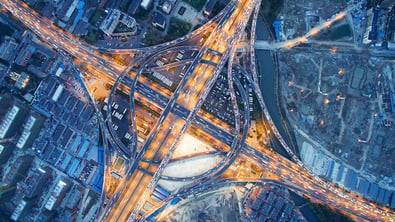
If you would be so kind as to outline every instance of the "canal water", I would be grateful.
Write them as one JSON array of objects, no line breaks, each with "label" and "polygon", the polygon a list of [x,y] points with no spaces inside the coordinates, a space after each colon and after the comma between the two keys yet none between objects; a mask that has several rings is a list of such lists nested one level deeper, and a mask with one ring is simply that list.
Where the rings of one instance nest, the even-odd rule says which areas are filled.
[{"label": "canal water", "polygon": [[[269,113],[280,134],[281,134],[286,143],[289,144],[289,139],[287,135],[281,120],[280,110],[279,110],[277,105],[276,78],[275,63],[272,56],[270,51],[266,50],[257,50],[255,51],[258,75],[260,76],[261,84],[261,89],[262,95]],[[258,19],[256,29],[256,40],[269,40],[269,35],[262,20],[263,19]],[[288,158],[290,158],[286,152],[277,139],[273,140],[274,149],[280,154]]]}]

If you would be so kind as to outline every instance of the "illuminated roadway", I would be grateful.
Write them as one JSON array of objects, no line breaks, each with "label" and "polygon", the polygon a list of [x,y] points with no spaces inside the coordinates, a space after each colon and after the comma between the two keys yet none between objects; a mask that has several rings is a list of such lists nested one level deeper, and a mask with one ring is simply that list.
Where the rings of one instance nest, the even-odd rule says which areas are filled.
[{"label": "illuminated roadway", "polygon": [[[221,18],[227,11],[228,6],[205,24],[185,36],[176,39],[172,41],[149,47],[134,49],[116,49],[102,48],[90,45],[83,42],[73,36],[54,26],[48,19],[37,14],[34,10],[30,9],[26,3],[14,0],[1,0],[2,5],[7,8],[10,12],[29,28],[44,41],[56,48],[61,48],[71,54],[80,53],[77,57],[86,60],[88,64],[95,65],[100,63],[103,65],[108,65],[103,67],[107,71],[121,71],[125,68],[94,53],[94,51],[113,54],[139,54],[144,53],[148,50],[155,51],[181,43],[198,34],[206,30],[210,26]],[[67,47],[63,46],[67,45]]]},{"label": "illuminated roadway", "polygon": [[[137,217],[141,207],[155,186],[160,175],[170,158],[175,146],[190,124],[200,107],[204,98],[211,87],[223,66],[229,52],[229,48],[224,47],[223,49],[219,48],[223,39],[215,35],[220,30],[222,30],[222,21],[226,21],[223,26],[228,30],[235,32],[237,29],[233,29],[228,25],[234,21],[225,19],[220,21],[216,29],[209,37],[188,70],[180,84],[162,113],[149,136],[145,142],[139,156],[142,157],[145,153],[145,158],[152,159],[160,151],[162,151],[161,155],[165,155],[159,167],[155,165],[151,165],[147,163],[140,163],[139,166],[155,173],[153,178],[139,171],[134,171],[126,190],[121,196],[107,218],[110,221],[116,221],[133,220]],[[215,68],[199,63],[202,58],[210,60],[213,56],[205,53],[209,47],[216,51],[220,51],[224,56],[220,59],[213,61],[218,62],[219,66]],[[187,107],[192,111],[185,121],[171,114],[170,111],[173,107],[176,101],[180,104]],[[233,18],[241,20],[242,24],[245,24],[244,15],[245,10],[235,9],[239,13]],[[232,44],[236,38],[231,34],[232,39],[226,38],[225,41],[229,40]],[[137,77],[144,67],[143,65],[138,72]],[[210,73],[214,73],[213,77]]]},{"label": "illuminated roadway", "polygon": [[[113,63],[92,52],[92,49],[84,45],[78,43],[66,35],[62,36],[47,23],[37,20],[38,16],[32,14],[28,11],[21,11],[20,6],[14,5],[9,1],[3,0],[3,5],[15,15],[38,35],[52,46],[61,48],[67,51],[71,54],[105,72],[114,78],[117,78],[120,72],[124,67]],[[364,218],[385,218],[394,219],[393,214],[385,212],[379,209],[374,209],[374,205],[350,198],[345,194],[338,192],[332,187],[327,188],[320,184],[315,182],[316,178],[312,178],[295,164],[290,162],[286,163],[289,167],[284,167],[285,163],[279,162],[274,168],[280,176],[293,183],[297,184],[294,177],[287,178],[287,175],[291,175],[293,167],[297,168],[300,174],[301,186],[310,193],[321,192],[326,195],[329,189],[332,193],[333,197],[329,197],[326,202],[332,205]],[[158,140],[154,135],[156,141],[168,141],[169,147],[174,147],[179,137],[183,134],[182,131],[188,127],[190,121],[195,116],[194,112],[189,113],[187,119],[183,120],[172,114],[177,107],[175,101],[188,110],[196,111],[193,107],[199,107],[198,105],[201,100],[209,87],[205,88],[196,84],[198,88],[194,88],[190,90],[192,96],[188,99],[186,95],[188,92],[184,91],[175,97],[179,98],[176,101],[173,94],[171,102],[172,103],[167,114],[165,114],[163,120],[160,120],[157,129],[156,135],[160,135]],[[199,55],[194,61],[203,59],[218,64],[219,67],[223,66],[224,59],[228,57],[230,53],[225,53],[224,57],[207,53]],[[175,124],[179,133],[171,135],[162,125],[173,123],[171,120],[175,119],[178,124]],[[212,66],[199,63],[197,67],[203,67],[203,72],[212,73],[216,71]],[[287,43],[293,43],[285,47],[289,47],[306,42],[305,38],[302,37],[291,42]],[[252,149],[245,151],[251,154],[255,158],[263,153]],[[140,167],[144,167],[153,168],[152,172],[159,174],[157,168],[148,164],[141,163]],[[134,193],[149,193],[150,189],[146,186]],[[200,74],[198,79],[189,78],[190,81],[207,81],[208,76],[204,77],[200,80]],[[165,151],[158,155],[162,157],[166,154],[172,154]],[[151,151],[152,147],[146,147],[147,151]],[[152,158],[157,152],[150,154]],[[275,159],[272,153],[269,157]],[[216,34],[211,33],[210,38]],[[236,31],[241,32],[241,28]],[[344,16],[340,14],[339,18]],[[206,49],[202,47],[203,52]],[[217,49],[216,51],[225,51]],[[167,47],[165,43],[163,47]],[[132,202],[137,202],[137,199]],[[135,86],[138,88],[139,84]],[[150,186],[153,187],[155,183]],[[281,157],[276,158],[281,159]]]},{"label": "illuminated roadway", "polygon": [[[126,193],[122,193],[121,200],[117,200],[117,204],[109,216],[108,220],[120,220],[122,221],[127,219],[129,215],[129,211],[133,209],[131,205],[136,203],[137,198],[129,197],[134,194],[140,196],[141,192],[138,192],[139,190],[131,188],[137,188],[136,183],[138,183],[141,190],[145,189],[151,178],[150,178],[139,171],[135,171],[140,158],[147,152],[146,158],[151,159],[157,154],[159,149],[163,147],[167,148],[173,145],[173,141],[179,134],[174,133],[175,130],[181,130],[182,125],[184,120],[178,118],[169,112],[172,108],[177,98],[187,81],[187,79],[192,73],[194,67],[198,65],[199,60],[203,55],[206,50],[201,50],[195,59],[193,64],[189,68],[183,79],[166,106],[159,120],[155,125],[150,135],[145,142],[137,158],[136,164],[134,164],[129,172],[133,173],[126,188]],[[140,167],[149,169],[154,168],[152,171],[157,170],[157,166],[153,166],[145,163],[140,163]],[[144,64],[139,70],[136,75],[137,77],[140,75],[146,64]],[[173,125],[171,134],[169,127],[161,127],[164,123],[167,125]],[[122,210],[126,207],[119,207],[119,204],[126,205],[128,209]],[[161,146],[167,142],[168,147]],[[163,153],[159,153],[159,155],[167,153],[164,151]],[[122,213],[118,214],[119,209]],[[156,147],[152,148],[151,144]],[[146,151],[150,148],[149,152]],[[112,218],[116,216],[116,219]],[[168,116],[171,118],[166,118]],[[132,191],[136,190],[136,192]]]}]

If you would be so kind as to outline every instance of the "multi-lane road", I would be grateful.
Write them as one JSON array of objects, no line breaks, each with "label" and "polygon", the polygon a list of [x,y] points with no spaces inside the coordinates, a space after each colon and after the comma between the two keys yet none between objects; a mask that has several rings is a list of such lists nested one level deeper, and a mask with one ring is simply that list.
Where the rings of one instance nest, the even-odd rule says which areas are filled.
[{"label": "multi-lane road", "polygon": [[[130,180],[130,184],[138,182],[138,186],[128,186],[127,190],[123,192],[117,201],[117,205],[113,208],[108,216],[108,220],[124,221],[125,219],[132,220],[137,217],[141,207],[147,200],[151,201],[148,196],[152,191],[160,178],[161,173],[170,159],[176,145],[191,123],[200,107],[204,99],[222,68],[229,54],[229,49],[223,46],[230,40],[234,41],[235,38],[233,33],[227,38],[222,34],[224,29],[227,31],[233,31],[229,25],[235,22],[228,17],[244,22],[244,19],[240,19],[240,16],[244,16],[244,11],[237,8],[235,10],[236,16],[230,13],[225,15],[219,23],[216,29],[212,32],[191,64],[183,78],[167,104],[149,136],[143,145],[142,151],[139,153],[139,157],[143,157],[147,159],[154,159],[158,153],[162,160],[159,166],[147,163],[139,163],[139,167],[155,173],[153,177],[140,171],[132,171],[133,175]],[[191,111],[185,120],[170,113],[176,102]],[[209,60],[219,65],[217,67],[200,63],[202,59]],[[209,47],[210,49],[221,52],[218,55],[214,55],[208,52]],[[143,64],[137,73],[136,79],[147,65]]]},{"label": "multi-lane road", "polygon": [[[394,219],[393,213],[378,209],[372,204],[360,199],[353,198],[327,184],[317,183],[318,178],[311,176],[300,166],[273,153],[263,153],[243,143],[249,127],[247,119],[243,120],[244,128],[237,127],[235,135],[221,129],[210,122],[196,115],[218,75],[227,62],[231,69],[232,50],[237,45],[252,12],[256,15],[258,10],[253,8],[260,5],[260,1],[249,0],[239,1],[233,1],[215,18],[199,29],[182,38],[147,49],[149,53],[134,61],[143,64],[139,68],[134,79],[127,75],[135,63],[131,64],[126,68],[93,52],[97,48],[81,43],[71,36],[54,27],[48,20],[32,12],[27,6],[16,1],[2,0],[2,4],[16,17],[42,39],[55,48],[59,48],[65,51],[117,80],[117,84],[124,83],[131,88],[131,96],[134,100],[134,90],[164,109],[139,153],[134,151],[129,153],[134,163],[130,165],[121,190],[115,194],[104,212],[104,217],[111,221],[120,221],[133,220],[139,216],[140,210],[145,201],[151,201],[149,196],[161,176],[162,171],[170,160],[175,147],[187,129],[192,124],[233,148],[226,154],[223,162],[203,177],[183,178],[197,182],[201,179],[206,179],[211,176],[218,176],[228,167],[241,151],[246,157],[263,164],[264,168],[277,175],[287,184],[291,184],[309,195],[333,206],[363,218],[377,220]],[[203,44],[198,46],[189,45],[186,49],[199,51],[194,58],[183,62],[188,63],[189,67],[185,75],[174,93],[170,96],[166,96],[151,87],[139,78],[142,72],[146,71],[149,58],[153,58],[159,53],[169,49],[193,37],[206,31],[210,27],[215,27]],[[292,47],[298,44],[305,43],[309,37],[314,35],[335,21],[343,18],[346,12],[335,15],[332,19],[313,30],[305,36],[283,44],[284,47]],[[237,78],[233,77],[244,104],[244,111],[248,106],[247,97]],[[117,50],[106,50],[113,53],[132,53],[140,50]],[[252,80],[248,80],[254,91],[259,91],[259,87]],[[248,118],[248,108],[244,117]],[[144,159],[157,162],[140,161]],[[259,101],[264,110],[263,101]],[[155,68],[150,68],[149,71],[155,71]],[[135,113],[130,116],[134,119]],[[132,100],[131,109],[134,107]]]}]

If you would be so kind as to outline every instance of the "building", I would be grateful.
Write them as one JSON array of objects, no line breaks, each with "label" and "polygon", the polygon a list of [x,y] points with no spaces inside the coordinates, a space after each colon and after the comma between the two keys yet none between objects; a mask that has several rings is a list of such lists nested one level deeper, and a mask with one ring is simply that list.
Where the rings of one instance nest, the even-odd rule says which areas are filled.
[{"label": "building", "polygon": [[380,47],[385,39],[384,38],[386,35],[386,27],[388,11],[385,9],[376,8],[372,8],[367,11],[367,25],[363,38],[363,44],[373,45],[377,47]]},{"label": "building", "polygon": [[10,78],[15,81],[15,84],[14,84],[17,89],[21,89],[25,88],[30,79],[30,77],[27,73],[23,72],[20,74],[15,72],[11,72],[10,74]]},{"label": "building", "polygon": [[106,34],[110,36],[111,36],[134,35],[137,31],[137,24],[135,20],[135,19],[116,9],[110,9],[107,15],[100,26],[100,29]]},{"label": "building", "polygon": [[130,15],[134,15],[137,11],[139,9],[140,3],[141,5],[142,0],[132,0],[129,5],[127,11]]},{"label": "building", "polygon": [[1,121],[8,112],[8,108],[9,109],[13,101],[12,97],[8,94],[0,94],[0,119]]},{"label": "building", "polygon": [[72,189],[68,194],[66,205],[66,207],[70,209],[74,209],[78,207],[78,202],[79,202],[81,198],[83,193],[83,189],[82,189],[76,185]]},{"label": "building", "polygon": [[16,188],[15,186],[11,185],[3,185],[1,186],[0,187],[0,201],[5,200],[3,199],[7,199],[13,196],[14,192]]},{"label": "building", "polygon": [[95,175],[91,183],[90,187],[91,189],[99,194],[101,194],[103,186],[104,172],[104,149],[103,147],[99,147],[98,152],[98,168],[95,173]]},{"label": "building", "polygon": [[79,0],[67,0],[63,2],[63,7],[59,7],[58,11],[57,12],[58,17],[64,21],[65,22],[71,21],[70,20],[71,18],[74,13],[80,4],[83,3],[84,5],[84,2]]},{"label": "building", "polygon": [[4,40],[0,47],[0,58],[5,60],[10,61],[14,52],[18,45],[15,40],[14,38],[7,36],[4,39]]},{"label": "building", "polygon": [[59,180],[52,192],[51,195],[45,205],[45,209],[49,210],[50,211],[57,207],[61,202],[61,201],[67,190],[70,184],[69,182],[63,180]]},{"label": "building", "polygon": [[35,157],[28,155],[24,155],[26,156],[22,156],[18,157],[5,177],[4,181],[2,182],[5,184],[14,185],[18,182],[24,179],[26,174],[29,169],[34,158]]},{"label": "building", "polygon": [[143,9],[148,10],[150,9],[152,4],[152,0],[142,0],[141,4],[140,5]]},{"label": "building", "polygon": [[387,43],[388,41],[387,46],[390,49],[395,49],[395,16],[391,16],[391,18],[389,20],[388,24]]},{"label": "building", "polygon": [[22,66],[26,66],[28,62],[32,56],[36,49],[35,47],[29,44],[25,47],[21,49],[16,58],[15,63]]},{"label": "building", "polygon": [[31,60],[29,60],[30,64],[28,66],[28,71],[29,71],[40,78],[44,78],[46,75],[52,68],[57,57],[57,55],[54,51],[49,49],[45,46],[40,44],[33,43],[30,45],[37,49],[36,50],[32,56],[38,56],[44,58],[42,61],[42,65],[41,63],[40,65],[31,63]]},{"label": "building", "polygon": [[78,22],[78,24],[74,26],[74,28],[72,32],[75,35],[80,36],[87,35],[89,30],[90,24],[90,23],[85,21],[85,20],[80,19]]},{"label": "building", "polygon": [[41,212],[37,217],[37,221],[53,221],[53,219],[56,215],[56,212],[55,211],[51,211],[43,210],[45,211],[41,211]]},{"label": "building", "polygon": [[19,219],[24,217],[28,211],[29,212],[31,210],[31,206],[34,204],[35,200],[33,199],[21,199],[19,203],[13,212],[10,218],[14,221],[19,221]]},{"label": "building", "polygon": [[162,31],[164,31],[166,26],[166,19],[162,14],[158,12],[155,16],[152,22],[152,25]]},{"label": "building", "polygon": [[350,170],[352,169],[348,170],[348,174],[347,174],[345,186],[350,189],[352,190],[356,190],[357,186],[357,182],[358,182],[357,178],[357,174],[352,170]]},{"label": "building", "polygon": [[395,32],[392,32],[389,36],[388,43],[387,47],[390,49],[395,49]]},{"label": "building", "polygon": [[10,157],[13,151],[14,147],[14,145],[10,142],[0,143],[0,165],[6,163]]},{"label": "building", "polygon": [[394,7],[395,3],[393,0],[382,0],[381,3],[380,2],[378,6],[381,8],[386,9],[388,9]]},{"label": "building", "polygon": [[0,139],[7,139],[15,136],[15,135],[20,128],[22,124],[23,123],[27,113],[27,111],[25,108],[18,104],[14,104],[8,111],[7,113],[2,120],[0,124]]},{"label": "building", "polygon": [[276,42],[279,42],[281,39],[281,34],[283,27],[283,20],[275,20],[273,23],[274,31],[275,29]]},{"label": "building", "polygon": [[56,71],[55,75],[58,77],[60,77],[63,72],[65,68],[65,64],[63,62]]},{"label": "building", "polygon": [[26,31],[22,34],[23,37],[20,44],[19,45],[18,50],[17,48],[18,53],[15,59],[15,63],[19,65],[25,66],[30,59],[33,53],[35,52],[36,48],[31,45],[32,39],[33,41],[33,36],[30,32]]},{"label": "building", "polygon": [[23,189],[23,191],[24,195],[28,198],[32,198],[38,195],[42,191],[43,187],[43,186],[49,179],[51,175],[52,170],[48,167],[47,167],[42,168],[40,167],[36,169],[31,171],[30,172],[24,182],[20,185]]},{"label": "building", "polygon": [[8,65],[6,65],[2,63],[0,63],[0,79],[3,79],[4,76],[8,74],[8,67],[9,69]]},{"label": "building", "polygon": [[162,5],[161,7],[163,12],[167,14],[170,14],[172,7],[171,3],[169,1],[165,1]]},{"label": "building", "polygon": [[57,102],[59,98],[62,94],[64,89],[63,85],[58,85],[57,89],[56,90],[52,96],[52,100],[55,102]]}]

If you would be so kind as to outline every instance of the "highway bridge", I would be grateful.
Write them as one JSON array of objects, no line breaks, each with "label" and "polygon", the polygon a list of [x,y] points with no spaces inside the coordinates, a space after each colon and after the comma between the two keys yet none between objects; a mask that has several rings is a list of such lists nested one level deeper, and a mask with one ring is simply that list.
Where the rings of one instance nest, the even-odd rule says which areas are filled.
[{"label": "highway bridge", "polygon": [[[170,161],[175,148],[182,137],[191,125],[214,136],[221,142],[231,147],[224,155],[223,161],[214,168],[197,177],[166,178],[170,180],[188,180],[194,183],[190,186],[198,187],[202,184],[211,183],[227,169],[238,156],[262,163],[263,167],[281,178],[277,183],[293,186],[303,192],[332,206],[346,211],[364,219],[373,220],[390,220],[395,218],[393,213],[380,209],[376,209],[374,205],[364,200],[350,196],[327,182],[314,175],[309,169],[305,168],[302,162],[294,156],[292,162],[272,152],[261,152],[245,143],[246,135],[249,128],[249,104],[246,94],[249,86],[255,93],[266,119],[271,120],[261,96],[255,64],[251,63],[248,72],[234,60],[234,54],[244,32],[249,19],[252,15],[252,33],[256,32],[255,27],[261,0],[233,0],[213,19],[203,26],[187,35],[170,42],[143,49],[99,49],[80,42],[72,36],[52,26],[50,21],[36,14],[24,3],[14,0],[1,0],[2,4],[17,18],[50,46],[62,50],[97,69],[115,82],[111,91],[108,104],[112,101],[119,85],[124,84],[130,88],[130,117],[132,124],[129,131],[133,137],[137,138],[135,106],[136,93],[141,95],[162,108],[161,114],[141,148],[137,149],[136,139],[129,144],[123,144],[115,133],[111,123],[111,107],[107,106],[106,121],[104,116],[99,115],[103,134],[115,149],[115,154],[105,150],[106,161],[109,155],[118,155],[127,158],[130,163],[115,193],[107,201],[105,191],[102,200],[107,203],[100,215],[99,220],[116,221],[133,221],[150,214],[141,207],[148,201],[154,203],[158,208],[161,204],[149,198],[162,175],[164,169]],[[228,83],[235,116],[235,129],[233,133],[229,133],[197,114],[216,79],[223,69],[227,68]],[[152,63],[162,55],[183,50],[196,50],[195,58],[173,64],[175,66],[185,64],[189,67],[174,92],[163,91],[149,84],[141,73],[146,72],[160,71],[161,67],[152,67]],[[329,27],[332,23],[341,19],[348,13],[349,9],[335,15],[330,19],[319,25],[304,36],[281,43],[258,42],[251,38],[251,61],[255,61],[253,47],[271,50],[290,48],[308,43],[320,31]],[[96,53],[101,50],[111,53],[135,54],[133,61],[125,67]],[[193,45],[188,40],[204,33],[208,36],[202,44]],[[247,79],[249,83],[246,90],[240,83],[240,75]],[[275,134],[289,153],[293,153],[280,135]],[[241,97],[243,106],[240,108],[235,98],[236,89]],[[272,121],[270,125],[274,132],[278,132]],[[242,111],[246,119],[241,122],[240,115]],[[240,70],[238,75],[233,75],[232,70]],[[186,187],[184,192],[192,192],[191,188]],[[106,171],[110,171],[109,163],[107,162]],[[105,178],[106,187],[109,179]],[[131,74],[133,69],[137,69],[135,73]],[[140,55],[144,49],[146,53]],[[106,177],[111,176],[107,172]]]}]

